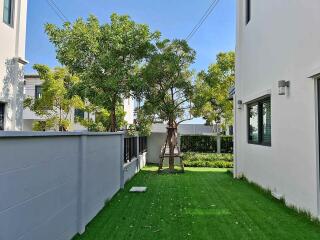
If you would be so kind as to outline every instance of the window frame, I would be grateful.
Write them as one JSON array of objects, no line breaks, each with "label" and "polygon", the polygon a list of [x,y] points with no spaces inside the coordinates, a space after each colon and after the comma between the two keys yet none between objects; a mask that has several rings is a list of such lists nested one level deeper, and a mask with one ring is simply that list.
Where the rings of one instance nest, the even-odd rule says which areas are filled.
[{"label": "window frame", "polygon": [[[247,136],[248,144],[259,145],[272,147],[272,118],[270,118],[271,133],[270,134],[270,142],[264,140],[263,125],[263,104],[269,101],[270,105],[270,113],[271,115],[271,95],[267,95],[252,101],[251,102],[247,104]],[[254,141],[250,140],[250,108],[256,105],[258,109],[258,141]]]},{"label": "window frame", "polygon": [[[2,122],[3,122],[2,127],[0,123],[0,131],[4,131],[5,129],[5,122],[6,108],[6,103],[2,102],[0,102],[0,110],[2,109],[3,112],[2,113],[3,117]],[[1,117],[1,113],[0,115]]]},{"label": "window frame", "polygon": [[246,25],[249,24],[249,23],[251,19],[251,9],[252,11],[251,4],[251,0],[246,0],[245,3],[245,21]]},{"label": "window frame", "polygon": [[5,19],[5,13],[6,9],[5,6],[5,2],[6,0],[4,0],[3,5],[3,9],[2,14],[3,12],[3,22],[7,25],[13,28],[14,26],[14,16],[15,4],[15,0],[7,0],[9,1],[10,1],[10,15],[9,13],[10,18],[10,22],[7,22],[7,19]]},{"label": "window frame", "polygon": [[[79,109],[75,108],[74,111],[74,121],[77,122],[78,122],[78,118],[80,120],[84,120],[86,116],[85,115],[85,111],[83,109]],[[79,116],[79,113],[81,113],[81,116]]]},{"label": "window frame", "polygon": [[[42,94],[42,85],[35,85],[35,98],[36,100],[41,98]],[[40,92],[39,90],[40,88]]]}]

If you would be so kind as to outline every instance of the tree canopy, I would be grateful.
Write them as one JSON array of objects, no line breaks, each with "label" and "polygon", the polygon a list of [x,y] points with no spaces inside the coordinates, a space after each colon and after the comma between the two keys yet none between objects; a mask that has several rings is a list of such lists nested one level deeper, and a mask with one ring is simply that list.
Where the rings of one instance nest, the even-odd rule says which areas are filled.
[{"label": "tree canopy", "polygon": [[195,86],[195,92],[193,100],[193,106],[192,113],[198,117],[202,117],[210,123],[214,123],[231,124],[232,120],[232,113],[233,103],[229,99],[229,94],[230,88],[234,86],[235,80],[235,52],[227,52],[225,53],[219,53],[216,59],[216,63],[210,65],[207,71],[203,71],[198,74]]},{"label": "tree canopy", "polygon": [[168,142],[170,152],[169,163],[170,170],[174,170],[174,160],[173,153],[177,143],[177,127],[181,122],[190,118],[189,112],[191,99],[193,94],[193,88],[192,79],[193,73],[190,69],[190,65],[195,61],[195,51],[189,47],[188,43],[184,40],[163,40],[156,43],[157,49],[151,57],[147,64],[142,67],[141,74],[142,83],[141,84],[141,95],[143,96],[144,102],[142,109],[145,115],[167,122],[168,127],[167,144]]},{"label": "tree canopy", "polygon": [[101,24],[95,16],[91,16],[85,21],[79,17],[73,24],[66,22],[62,28],[51,24],[46,24],[46,31],[50,40],[56,48],[57,58],[61,63],[69,68],[71,72],[77,74],[81,80],[78,90],[80,96],[89,100],[89,102],[106,110],[110,113],[110,124],[109,131],[118,131],[116,111],[118,106],[122,104],[123,98],[132,95],[134,88],[139,88],[140,81],[137,69],[142,63],[146,61],[155,50],[153,42],[157,40],[160,36],[159,32],[151,32],[148,26],[144,24],[137,24],[127,16],[122,16],[115,14],[111,14],[110,23]]}]

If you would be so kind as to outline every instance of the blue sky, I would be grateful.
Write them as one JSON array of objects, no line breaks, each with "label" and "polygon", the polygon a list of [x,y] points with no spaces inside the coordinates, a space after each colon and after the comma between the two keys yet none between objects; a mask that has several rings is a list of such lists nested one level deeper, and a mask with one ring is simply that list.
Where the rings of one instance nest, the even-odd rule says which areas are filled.
[{"label": "blue sky", "polygon": [[[159,30],[164,38],[174,39],[175,38],[185,38],[190,32],[212,2],[211,0],[140,0],[55,0],[56,3],[70,21],[74,21],[78,17],[86,18],[89,14],[94,14],[103,22],[109,21],[109,17],[113,12],[130,15],[135,22],[148,24],[152,30]],[[197,58],[193,68],[197,71],[205,69],[215,61],[215,57],[218,52],[225,51],[234,50],[235,46],[235,0],[221,0],[216,8],[199,30],[189,42],[190,46],[196,50],[197,54]],[[31,63],[26,66],[26,73],[33,73],[32,65],[36,63],[46,64],[52,67],[59,65],[55,58],[55,52],[44,31],[44,24],[48,22],[60,25],[63,23],[48,5],[47,0],[28,0],[27,40],[26,59]]]}]

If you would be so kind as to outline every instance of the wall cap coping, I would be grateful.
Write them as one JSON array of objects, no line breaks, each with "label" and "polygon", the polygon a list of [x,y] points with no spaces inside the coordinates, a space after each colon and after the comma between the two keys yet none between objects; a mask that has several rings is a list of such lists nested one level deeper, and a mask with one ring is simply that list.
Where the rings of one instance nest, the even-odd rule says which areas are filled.
[{"label": "wall cap coping", "polygon": [[124,132],[121,131],[117,132],[89,132],[85,131],[79,132],[36,132],[16,131],[4,131],[0,132],[0,138],[16,138],[35,137],[63,137],[82,136],[109,136],[120,135],[124,135]]}]

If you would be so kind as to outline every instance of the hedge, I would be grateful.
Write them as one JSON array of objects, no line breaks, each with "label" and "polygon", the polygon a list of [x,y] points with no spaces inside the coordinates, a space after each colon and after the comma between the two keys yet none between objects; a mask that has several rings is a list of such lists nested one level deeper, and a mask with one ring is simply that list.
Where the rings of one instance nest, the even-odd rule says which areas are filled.
[{"label": "hedge", "polygon": [[189,152],[183,154],[183,161],[185,166],[188,167],[204,167],[223,168],[233,168],[233,156],[232,154],[228,154],[204,153],[199,153]]},{"label": "hedge", "polygon": [[[186,136],[181,136],[181,151],[184,152],[193,152],[212,153],[216,153],[217,151],[217,137],[215,136],[192,135],[184,135]],[[221,153],[232,153],[233,151],[233,137],[231,136],[221,136]]]}]

